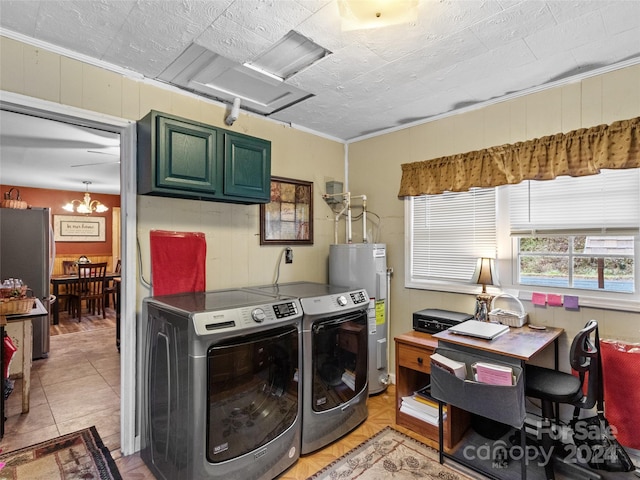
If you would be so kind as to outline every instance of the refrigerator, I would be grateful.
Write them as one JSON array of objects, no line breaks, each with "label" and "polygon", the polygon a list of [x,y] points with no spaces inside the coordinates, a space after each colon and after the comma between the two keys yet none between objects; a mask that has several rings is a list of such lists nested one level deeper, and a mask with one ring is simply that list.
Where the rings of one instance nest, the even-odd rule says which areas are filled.
[{"label": "refrigerator", "polygon": [[[50,273],[52,269],[55,247],[52,233],[49,208],[12,209],[6,208],[0,208],[0,282],[9,278],[20,278],[33,292],[34,296],[40,298],[47,309],[49,309],[50,283]],[[47,358],[49,350],[49,315],[45,315],[32,318],[33,330],[33,359]]]},{"label": "refrigerator", "polygon": [[387,269],[386,252],[386,245],[378,243],[359,243],[355,244],[330,244],[329,271],[329,283],[334,285],[358,288],[365,288],[370,298],[370,303],[368,312],[369,348],[369,364],[368,368],[369,394],[375,394],[384,391],[387,387],[389,382],[388,367],[388,349],[389,299],[388,295],[389,285],[389,273]]}]

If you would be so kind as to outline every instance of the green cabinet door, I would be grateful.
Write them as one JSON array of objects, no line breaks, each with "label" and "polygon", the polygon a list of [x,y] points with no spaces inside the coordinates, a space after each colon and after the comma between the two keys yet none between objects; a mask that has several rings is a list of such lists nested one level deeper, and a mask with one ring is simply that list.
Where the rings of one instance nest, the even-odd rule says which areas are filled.
[{"label": "green cabinet door", "polygon": [[225,131],[224,136],[224,196],[247,198],[260,203],[268,203],[270,199],[270,177],[271,143],[265,140],[236,133]]},{"label": "green cabinet door", "polygon": [[216,168],[217,130],[211,127],[168,117],[158,117],[157,125],[158,133],[158,144],[156,178],[156,187],[177,189],[210,194],[215,194],[218,187],[218,183]]}]

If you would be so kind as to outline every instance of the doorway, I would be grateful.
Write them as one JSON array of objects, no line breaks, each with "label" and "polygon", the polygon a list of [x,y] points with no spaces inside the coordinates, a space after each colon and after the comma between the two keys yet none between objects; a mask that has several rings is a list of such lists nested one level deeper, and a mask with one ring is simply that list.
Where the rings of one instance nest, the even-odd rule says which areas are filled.
[{"label": "doorway", "polygon": [[65,123],[114,133],[120,135],[120,172],[121,234],[122,268],[121,311],[128,313],[122,315],[120,364],[121,376],[120,426],[121,448],[123,455],[129,455],[139,449],[139,440],[136,435],[136,397],[136,327],[135,314],[137,310],[135,296],[135,245],[136,215],[135,164],[136,139],[135,122],[96,113],[8,92],[1,92],[0,109]]}]

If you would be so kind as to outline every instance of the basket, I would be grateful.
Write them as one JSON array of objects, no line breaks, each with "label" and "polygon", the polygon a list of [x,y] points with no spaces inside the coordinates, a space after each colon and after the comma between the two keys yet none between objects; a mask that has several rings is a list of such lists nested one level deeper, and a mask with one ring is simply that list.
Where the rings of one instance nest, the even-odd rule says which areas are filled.
[{"label": "basket", "polygon": [[[528,322],[528,315],[525,311],[523,305],[518,298],[510,294],[502,293],[493,298],[491,302],[491,310],[489,313],[489,317],[490,321],[499,323],[513,327],[521,327]],[[514,299],[520,307],[520,311],[519,312],[495,308],[495,301],[501,297],[508,297]]]},{"label": "basket", "polygon": [[0,299],[0,315],[5,315],[24,314],[28,313],[33,309],[34,301],[34,297],[23,297],[25,298],[20,298]]},{"label": "basket", "polygon": [[[13,187],[9,189],[9,191],[4,193],[4,196],[0,204],[0,207],[4,208],[19,209],[27,209],[27,203],[21,199],[19,190]],[[16,189],[16,197],[14,200],[12,197],[12,191]]]}]

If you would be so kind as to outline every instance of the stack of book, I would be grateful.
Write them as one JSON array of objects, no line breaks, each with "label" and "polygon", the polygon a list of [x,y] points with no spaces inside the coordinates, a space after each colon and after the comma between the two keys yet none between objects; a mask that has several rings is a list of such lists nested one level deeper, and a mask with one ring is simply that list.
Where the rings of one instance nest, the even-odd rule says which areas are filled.
[{"label": "stack of book", "polygon": [[499,365],[491,363],[477,362],[472,365],[474,373],[474,378],[479,382],[497,385],[501,385],[505,386],[514,385],[516,381],[512,368],[508,366]]},{"label": "stack of book", "polygon": [[[438,402],[430,396],[430,385],[417,391],[413,395],[403,397],[401,402],[400,411],[406,414],[414,417],[420,420],[437,426],[439,423]],[[447,413],[443,412],[443,418]]]},{"label": "stack of book", "polygon": [[466,369],[466,364],[462,362],[459,362],[444,356],[438,353],[433,353],[430,357],[431,362],[436,365],[444,369],[450,373],[465,381],[467,372]]}]

